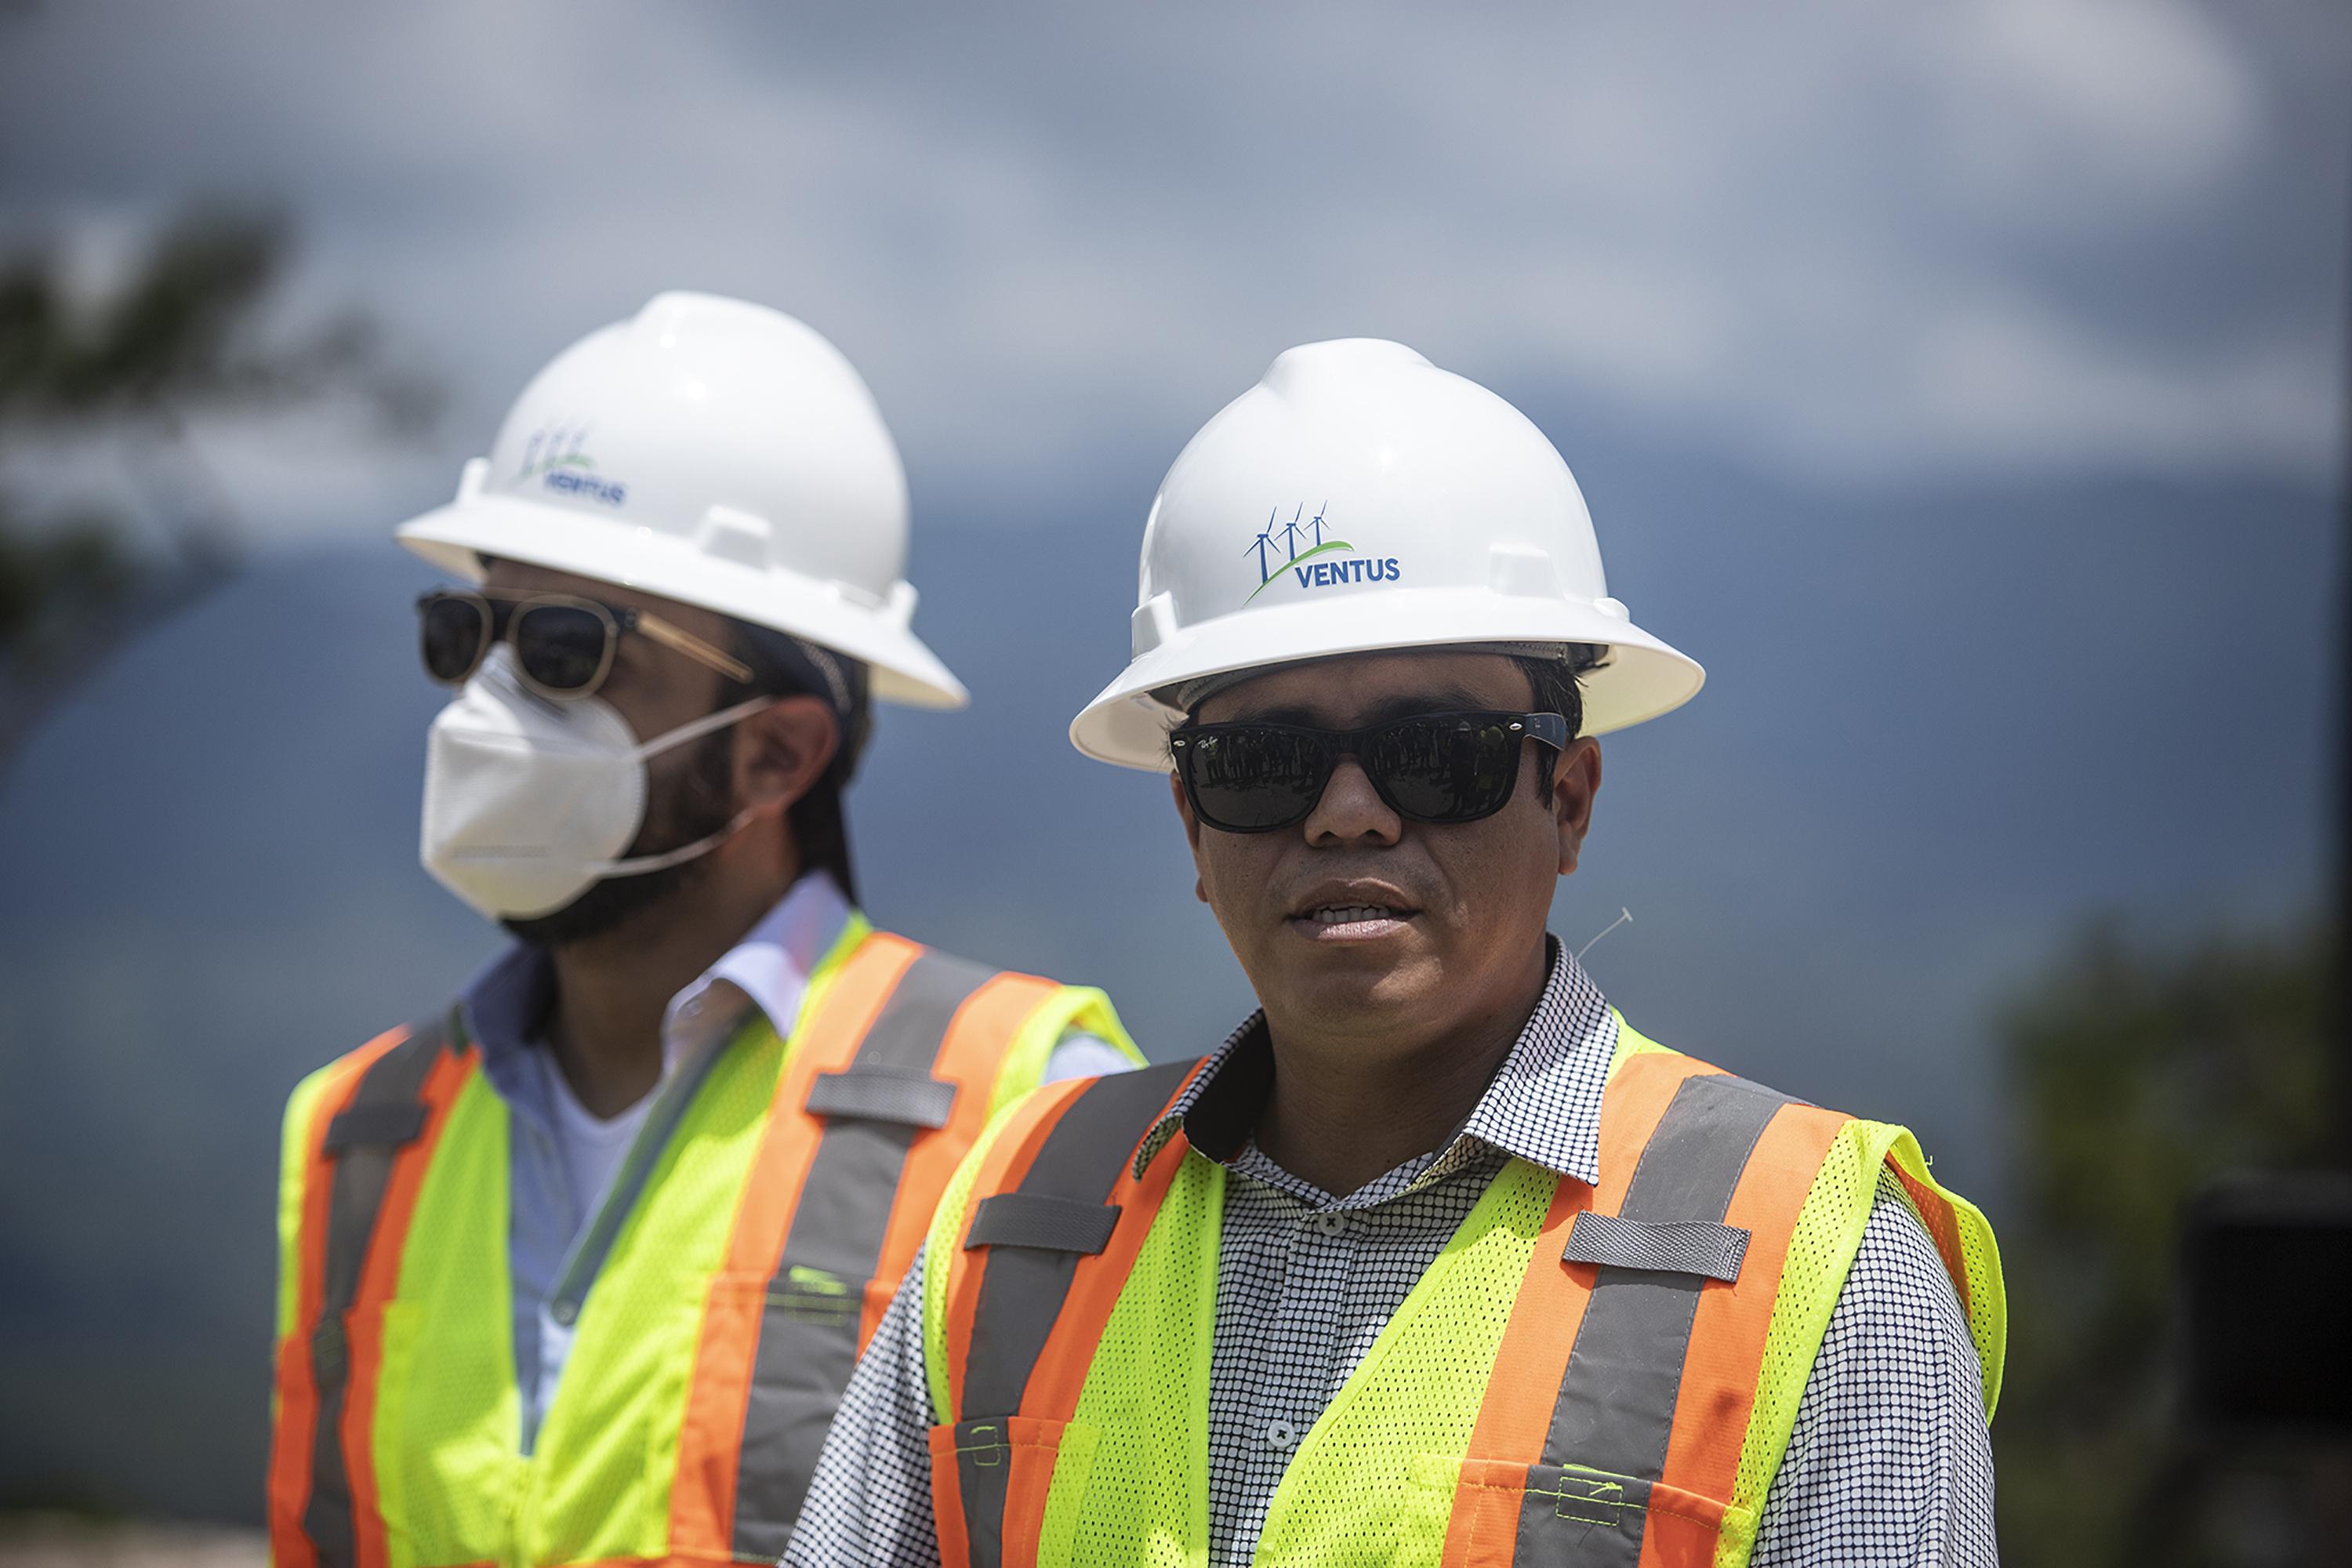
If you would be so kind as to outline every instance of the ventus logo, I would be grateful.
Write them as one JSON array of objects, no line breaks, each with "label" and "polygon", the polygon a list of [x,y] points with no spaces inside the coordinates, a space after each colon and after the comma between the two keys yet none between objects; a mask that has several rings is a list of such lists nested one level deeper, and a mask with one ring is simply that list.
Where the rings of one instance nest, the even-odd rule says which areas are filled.
[{"label": "ventus logo", "polygon": [[583,450],[590,432],[587,424],[567,422],[541,427],[530,437],[516,480],[518,486],[537,479],[541,488],[616,507],[625,503],[627,489],[623,483],[597,475],[595,461]]},{"label": "ventus logo", "polygon": [[1312,519],[1306,519],[1302,503],[1288,521],[1280,521],[1278,506],[1272,510],[1266,525],[1257,532],[1244,554],[1255,556],[1261,570],[1261,582],[1244,604],[1282,582],[1292,581],[1304,589],[1400,580],[1399,561],[1392,557],[1376,558],[1359,553],[1353,542],[1337,537],[1321,506]]}]

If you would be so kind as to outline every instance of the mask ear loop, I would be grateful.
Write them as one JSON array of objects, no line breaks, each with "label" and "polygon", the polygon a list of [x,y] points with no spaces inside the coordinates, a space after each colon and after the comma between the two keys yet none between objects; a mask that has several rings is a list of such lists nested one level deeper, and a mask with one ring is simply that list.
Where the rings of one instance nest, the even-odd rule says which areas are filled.
[{"label": "mask ear loop", "polygon": [[[757,807],[747,807],[717,832],[673,849],[656,854],[591,863],[600,879],[642,875],[667,868],[707,854],[742,830],[760,815]],[[775,695],[761,695],[683,725],[635,748],[633,755],[640,762],[730,726],[782,700]]]},{"label": "mask ear loop", "polygon": [[778,695],[762,694],[676,728],[634,748],[632,754],[635,760],[645,761],[676,747],[728,727],[782,700]]},{"label": "mask ear loop", "polygon": [[743,829],[759,816],[756,808],[746,808],[716,833],[670,850],[652,855],[591,863],[600,879],[635,876],[665,869],[707,854]]}]

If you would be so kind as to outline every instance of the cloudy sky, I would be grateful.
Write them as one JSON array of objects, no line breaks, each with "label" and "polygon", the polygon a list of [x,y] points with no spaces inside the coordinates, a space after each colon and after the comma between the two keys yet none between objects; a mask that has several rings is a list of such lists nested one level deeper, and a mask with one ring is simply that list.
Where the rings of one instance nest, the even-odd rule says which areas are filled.
[{"label": "cloudy sky", "polygon": [[[558,344],[682,283],[784,305],[838,340],[871,379],[917,469],[1016,494],[1107,450],[1164,454],[1287,342],[1362,331],[1397,337],[1523,397],[1577,393],[1688,443],[1844,482],[2088,468],[2156,473],[2253,470],[2319,481],[2333,470],[2350,26],[2338,6],[2017,1],[1933,7],[1346,5],[972,7],[425,4],[360,8],[239,4],[44,5],[0,32],[0,216],[14,231],[67,235],[94,278],[172,203],[207,192],[289,202],[305,229],[304,296],[375,309],[457,395],[446,452],[480,444],[504,397]],[[381,514],[389,475],[324,441],[236,444],[228,461],[252,510],[277,529],[349,529]],[[399,477],[422,500],[446,460]]]},{"label": "cloudy sky", "polygon": [[[1936,6],[1632,5],[1037,6],[106,4],[0,7],[0,246],[53,245],[92,291],[119,277],[159,221],[200,197],[280,204],[301,241],[283,324],[360,307],[449,398],[429,441],[387,448],[334,405],[196,433],[259,549],[249,574],[99,672],[0,778],[0,1191],[54,1196],[0,1207],[0,1473],[148,1508],[249,1515],[260,1436],[274,1113],[299,1071],[448,994],[493,939],[415,867],[420,736],[440,696],[415,673],[406,602],[431,576],[385,542],[393,522],[445,497],[530,373],[567,342],[674,286],[732,292],[793,310],[838,342],[871,381],[911,471],[921,630],[978,696],[967,714],[889,716],[851,804],[869,900],[883,920],[952,948],[1108,984],[1156,1055],[1204,1050],[1246,1007],[1246,992],[1192,884],[1160,784],[1076,758],[1062,729],[1124,658],[1136,544],[1155,481],[1190,433],[1289,343],[1346,333],[1392,336],[1511,396],[1560,445],[1591,499],[1617,596],[1711,672],[1688,710],[1611,741],[1599,835],[1554,914],[1571,943],[1633,909],[1591,967],[1645,1030],[1830,1104],[1908,1121],[2001,1218],[2000,1002],[2103,912],[2164,937],[2292,923],[2320,897],[2352,157],[2352,14],[2335,5],[2003,0]],[[0,449],[0,484],[37,501],[109,492],[122,453],[101,443]]]}]

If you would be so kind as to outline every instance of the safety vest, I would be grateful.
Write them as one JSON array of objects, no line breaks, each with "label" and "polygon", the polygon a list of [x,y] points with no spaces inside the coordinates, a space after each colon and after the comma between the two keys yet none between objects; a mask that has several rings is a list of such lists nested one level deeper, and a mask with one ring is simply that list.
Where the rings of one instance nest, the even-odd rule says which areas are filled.
[{"label": "safety vest", "polygon": [[816,972],[787,1041],[759,1016],[713,1058],[654,1164],[572,1327],[575,1339],[531,1452],[521,1452],[508,1265],[509,1113],[455,1023],[387,1034],[308,1079],[289,1106],[281,1212],[284,1261],[268,1506],[273,1558],[280,1567],[772,1562],[785,1544],[852,1364],[917,1250],[940,1193],[993,1112],[1037,1083],[1054,1045],[1072,1027],[1133,1049],[1102,993],[974,966],[855,920]]},{"label": "safety vest", "polygon": [[[1946,1264],[1979,1351],[1988,1415],[1998,1395],[2005,1331],[2003,1288],[1991,1233],[1978,1210],[1938,1186],[1908,1132],[1803,1105],[1622,1030],[1601,1109],[1597,1185],[1513,1159],[1505,1165],[1291,1456],[1255,1548],[1259,1563],[1503,1568],[1531,1563],[1741,1565],[1827,1322],[1860,1241],[1883,1167],[1902,1180]],[[1008,1113],[952,1184],[931,1230],[923,1284],[925,1363],[936,1425],[929,1435],[937,1529],[947,1568],[1205,1563],[1208,1550],[1208,1398],[1224,1169],[1176,1136],[1153,1154],[1145,1142],[1198,1063],[1051,1089]]]}]

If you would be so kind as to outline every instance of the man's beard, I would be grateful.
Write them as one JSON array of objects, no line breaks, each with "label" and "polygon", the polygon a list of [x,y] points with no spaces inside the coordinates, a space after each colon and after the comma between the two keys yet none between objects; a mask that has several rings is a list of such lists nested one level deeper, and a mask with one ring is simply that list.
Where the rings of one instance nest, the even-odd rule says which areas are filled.
[{"label": "man's beard", "polygon": [[[571,903],[552,912],[525,919],[505,919],[500,922],[510,934],[530,946],[554,948],[602,936],[689,891],[707,872],[709,858],[707,852],[677,865],[637,875],[609,878],[594,883]],[[733,730],[721,730],[701,739],[670,784],[649,800],[645,822],[623,857],[656,855],[721,833],[731,820]]]}]

